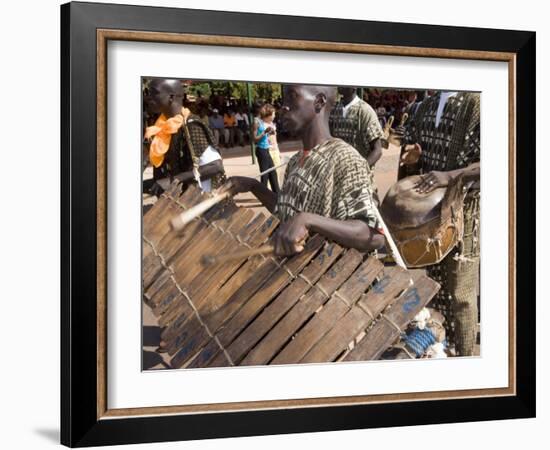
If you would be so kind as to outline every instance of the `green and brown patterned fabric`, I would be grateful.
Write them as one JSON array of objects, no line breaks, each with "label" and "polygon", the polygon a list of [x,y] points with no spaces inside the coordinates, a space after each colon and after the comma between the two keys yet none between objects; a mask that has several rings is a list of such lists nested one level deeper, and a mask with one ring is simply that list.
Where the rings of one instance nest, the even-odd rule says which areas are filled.
[{"label": "green and brown patterned fabric", "polygon": [[332,136],[342,139],[353,147],[365,158],[371,153],[371,142],[379,138],[383,138],[384,134],[376,113],[372,107],[363,100],[359,100],[358,102],[350,106],[345,117],[343,112],[344,108],[342,103],[338,104],[331,113],[329,123]]},{"label": "green and brown patterned fabric", "polygon": [[283,186],[279,194],[275,212],[279,219],[283,222],[287,221],[298,212],[308,212],[339,220],[358,219],[364,220],[371,228],[379,229],[374,208],[373,187],[370,181],[370,169],[365,159],[352,147],[341,139],[332,138],[310,150],[307,155],[302,150],[292,157],[287,166]]}]

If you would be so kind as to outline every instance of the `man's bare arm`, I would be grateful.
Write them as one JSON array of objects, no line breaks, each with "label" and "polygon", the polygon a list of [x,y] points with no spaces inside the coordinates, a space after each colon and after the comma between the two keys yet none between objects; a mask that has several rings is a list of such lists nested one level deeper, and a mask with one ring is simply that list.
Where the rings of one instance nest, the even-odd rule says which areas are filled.
[{"label": "man's bare arm", "polygon": [[462,169],[458,169],[454,171],[452,176],[455,177],[461,174],[463,175],[463,180],[466,182],[478,182],[480,179],[480,162],[475,162],[477,163],[473,163]]},{"label": "man's bare arm", "polygon": [[369,143],[371,150],[367,158],[367,162],[368,162],[370,167],[372,168],[381,157],[382,155],[382,145],[381,140],[382,139],[378,138]]},{"label": "man's bare arm", "polygon": [[[207,180],[220,173],[223,173],[224,169],[221,159],[219,159],[204,165],[198,167],[199,172],[201,180]],[[187,171],[179,174],[174,177],[177,180],[185,184],[192,182],[195,178],[192,171]]]},{"label": "man's bare arm", "polygon": [[274,238],[275,253],[279,255],[290,255],[302,250],[302,243],[309,234],[317,233],[347,248],[354,248],[362,252],[368,252],[382,247],[385,242],[384,236],[377,231],[371,228],[363,220],[341,220],[333,219],[310,213],[299,213],[290,220],[280,226]]},{"label": "man's bare arm", "polygon": [[444,172],[442,171],[432,171],[422,176],[420,181],[414,186],[420,193],[428,193],[437,188],[446,186],[455,178],[461,175],[463,176],[463,181],[465,184],[470,183],[474,184],[479,183],[480,175],[480,162],[475,162],[464,168]]},{"label": "man's bare arm", "polygon": [[251,192],[270,212],[274,212],[277,201],[277,194],[267,188],[264,184],[253,178],[236,176],[237,177],[231,177],[228,181],[227,187],[235,194],[245,192]]}]

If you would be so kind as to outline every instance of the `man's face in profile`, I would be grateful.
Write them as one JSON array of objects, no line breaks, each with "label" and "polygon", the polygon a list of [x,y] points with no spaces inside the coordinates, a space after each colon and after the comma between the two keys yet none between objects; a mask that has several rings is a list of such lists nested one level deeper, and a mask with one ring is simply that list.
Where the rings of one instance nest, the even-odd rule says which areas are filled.
[{"label": "man's face in profile", "polygon": [[315,117],[316,114],[314,104],[316,95],[310,91],[307,87],[299,85],[285,85],[283,89],[284,95],[284,101],[282,111],[282,119],[283,127],[291,133],[295,135],[299,135],[303,129],[307,127]]},{"label": "man's face in profile", "polygon": [[338,93],[346,100],[350,100],[355,96],[356,92],[356,88],[352,87],[339,87],[338,89]]},{"label": "man's face in profile", "polygon": [[146,110],[149,114],[169,113],[171,105],[176,101],[181,103],[183,96],[183,89],[180,82],[177,80],[152,80],[144,98],[144,103]]}]

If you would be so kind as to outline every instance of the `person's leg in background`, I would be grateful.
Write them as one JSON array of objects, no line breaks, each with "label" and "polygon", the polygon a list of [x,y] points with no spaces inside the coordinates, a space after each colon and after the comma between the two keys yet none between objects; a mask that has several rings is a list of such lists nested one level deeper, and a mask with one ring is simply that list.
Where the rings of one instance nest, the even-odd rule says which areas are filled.
[{"label": "person's leg in background", "polygon": [[477,293],[479,270],[479,196],[466,198],[464,208],[464,232],[463,241],[444,258],[441,263],[427,267],[427,274],[441,284],[441,289],[432,300],[432,305],[446,317],[445,325],[449,342],[454,345],[457,356],[471,356],[475,354],[475,350],[478,316]]},{"label": "person's leg in background", "polygon": [[[273,167],[273,162],[271,158],[267,149],[262,149],[257,147],[255,152],[257,159],[259,167],[260,172],[263,172]],[[261,176],[261,183],[268,187],[268,180],[270,180],[270,174],[265,174]]]},{"label": "person's leg in background", "polygon": [[240,147],[244,146],[244,139],[242,130],[237,127],[233,128],[233,129],[235,133],[235,143],[237,143]]},{"label": "person's leg in background", "polygon": [[214,138],[214,146],[218,147],[220,142],[220,133],[218,129],[212,129],[212,133]]},{"label": "person's leg in background", "polygon": [[224,143],[225,147],[230,147],[230,132],[228,128],[224,128],[223,131]]},{"label": "person's leg in background", "polygon": [[[256,154],[258,162],[260,168],[260,172],[263,172],[274,167],[274,163],[268,150],[264,149],[256,148]],[[278,194],[279,190],[279,186],[277,174],[275,169],[267,174],[261,176],[261,181],[266,187],[268,184],[268,179],[272,191]]]}]

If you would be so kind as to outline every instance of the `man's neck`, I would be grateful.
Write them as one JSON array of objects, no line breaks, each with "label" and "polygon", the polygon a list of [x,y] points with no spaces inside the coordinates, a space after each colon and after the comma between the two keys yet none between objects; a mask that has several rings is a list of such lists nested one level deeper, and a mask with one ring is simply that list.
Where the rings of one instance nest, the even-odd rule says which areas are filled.
[{"label": "man's neck", "polygon": [[182,104],[180,103],[172,103],[172,104],[167,110],[162,113],[169,118],[173,117],[179,114],[181,114],[182,108]]},{"label": "man's neck", "polygon": [[309,127],[305,129],[301,137],[304,150],[310,150],[318,145],[323,143],[332,137],[330,133],[328,122],[322,118],[318,118],[321,120],[316,120],[311,123]]}]

